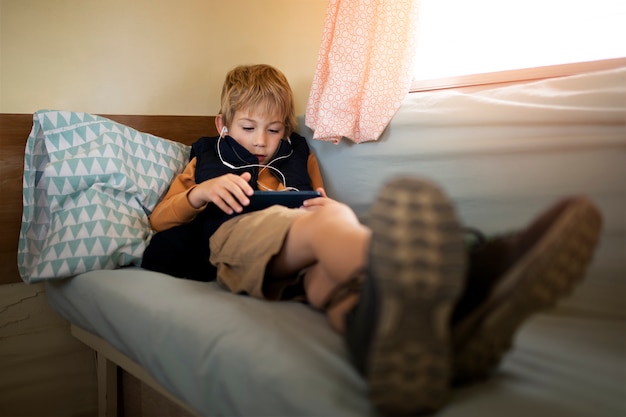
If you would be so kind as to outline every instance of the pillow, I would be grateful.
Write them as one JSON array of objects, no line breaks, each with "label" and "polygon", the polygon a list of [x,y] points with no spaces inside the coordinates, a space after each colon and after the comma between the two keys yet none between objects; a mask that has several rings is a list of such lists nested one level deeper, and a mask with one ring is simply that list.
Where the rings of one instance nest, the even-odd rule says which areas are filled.
[{"label": "pillow", "polygon": [[68,277],[93,269],[107,269],[140,264],[143,253],[153,234],[148,216],[165,193],[174,177],[183,170],[189,159],[190,146],[141,132],[106,118],[86,113],[41,110],[35,113],[33,126],[26,145],[23,184],[23,212],[18,251],[18,267],[22,279],[28,283]]}]

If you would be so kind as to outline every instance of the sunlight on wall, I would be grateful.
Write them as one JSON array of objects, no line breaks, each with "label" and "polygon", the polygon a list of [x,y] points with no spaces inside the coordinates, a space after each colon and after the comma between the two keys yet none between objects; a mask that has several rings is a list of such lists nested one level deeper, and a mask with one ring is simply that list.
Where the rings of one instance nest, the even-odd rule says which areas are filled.
[{"label": "sunlight on wall", "polygon": [[593,1],[567,0],[528,0],[516,3],[498,0],[421,0],[417,55],[415,63],[414,79],[428,79],[558,64],[621,57],[626,57],[626,3],[622,0],[597,0]]}]

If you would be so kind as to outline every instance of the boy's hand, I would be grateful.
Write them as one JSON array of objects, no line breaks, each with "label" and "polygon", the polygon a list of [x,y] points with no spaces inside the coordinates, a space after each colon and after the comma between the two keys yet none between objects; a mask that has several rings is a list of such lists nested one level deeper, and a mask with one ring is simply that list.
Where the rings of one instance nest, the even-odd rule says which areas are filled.
[{"label": "boy's hand", "polygon": [[323,188],[319,188],[314,191],[319,191],[322,197],[317,197],[306,200],[303,203],[303,208],[308,209],[314,209],[325,205],[332,204],[342,204],[335,200],[328,198]]},{"label": "boy's hand", "polygon": [[251,178],[251,174],[247,172],[240,175],[227,174],[214,178],[210,179],[199,184],[190,191],[188,195],[188,199],[191,205],[196,208],[200,208],[207,203],[213,203],[227,214],[240,213],[245,205],[246,207],[250,202],[248,197],[252,195],[254,191],[248,182]]}]

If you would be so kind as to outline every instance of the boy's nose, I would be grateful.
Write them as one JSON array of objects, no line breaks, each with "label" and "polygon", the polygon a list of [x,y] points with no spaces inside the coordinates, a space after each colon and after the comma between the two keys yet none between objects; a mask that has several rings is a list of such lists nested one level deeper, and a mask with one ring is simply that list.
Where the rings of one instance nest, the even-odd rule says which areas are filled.
[{"label": "boy's nose", "polygon": [[260,134],[256,136],[254,142],[253,141],[253,146],[258,147],[265,147],[267,142],[267,138],[265,133],[260,133]]}]

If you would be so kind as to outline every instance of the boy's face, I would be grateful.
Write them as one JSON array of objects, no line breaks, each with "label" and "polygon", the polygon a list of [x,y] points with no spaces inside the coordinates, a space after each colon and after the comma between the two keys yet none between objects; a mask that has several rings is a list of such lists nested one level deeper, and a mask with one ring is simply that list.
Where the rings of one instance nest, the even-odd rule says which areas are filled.
[{"label": "boy's face", "polygon": [[258,164],[265,165],[270,162],[285,134],[285,130],[284,119],[281,114],[268,114],[263,105],[249,110],[240,110],[236,111],[231,124],[228,128],[228,134],[233,138],[241,145],[258,158]]}]

